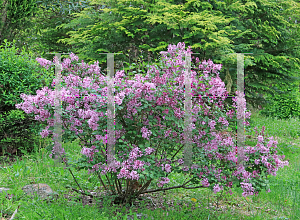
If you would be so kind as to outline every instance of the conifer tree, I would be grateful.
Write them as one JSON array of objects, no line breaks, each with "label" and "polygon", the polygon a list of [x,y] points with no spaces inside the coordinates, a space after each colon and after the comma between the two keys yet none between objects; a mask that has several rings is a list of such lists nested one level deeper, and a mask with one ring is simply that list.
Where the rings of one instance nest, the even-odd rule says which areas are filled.
[{"label": "conifer tree", "polygon": [[26,17],[31,17],[36,12],[37,8],[36,0],[0,0],[0,44],[1,46],[6,38],[8,41],[12,41],[16,36],[19,32],[19,30],[27,27],[28,25],[25,21]]},{"label": "conifer tree", "polygon": [[115,55],[115,62],[121,61],[128,64],[146,62],[150,60],[154,61],[159,59],[158,51],[167,50],[167,45],[184,42],[193,49],[193,53],[201,53],[194,56],[202,60],[212,59],[216,63],[223,63],[221,77],[227,85],[233,85],[228,89],[232,92],[236,90],[236,75],[237,61],[235,53],[254,53],[245,55],[245,90],[247,102],[255,106],[267,104],[261,95],[285,92],[299,84],[299,38],[299,24],[295,22],[299,16],[299,3],[291,0],[283,0],[279,2],[275,0],[233,0],[229,1],[207,0],[185,0],[180,1],[154,0],[134,0],[130,1],[122,0],[92,0],[89,7],[76,14],[76,18],[67,23],[60,25],[59,27],[75,29],[67,33],[70,37],[58,40],[60,42],[75,46],[74,51],[80,58],[91,63],[98,59],[103,70],[106,66],[106,56],[98,53],[122,53],[122,55]]}]

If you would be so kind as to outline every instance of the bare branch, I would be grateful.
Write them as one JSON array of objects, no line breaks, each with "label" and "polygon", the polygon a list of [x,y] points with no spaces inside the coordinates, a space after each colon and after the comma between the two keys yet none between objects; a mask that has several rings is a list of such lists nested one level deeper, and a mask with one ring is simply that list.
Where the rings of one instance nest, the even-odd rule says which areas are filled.
[{"label": "bare branch", "polygon": [[91,194],[86,193],[80,190],[78,190],[74,188],[66,186],[65,187],[65,188],[69,188],[76,192],[87,196],[96,197],[102,197],[100,196],[95,196]]},{"label": "bare branch", "polygon": [[193,179],[190,179],[190,180],[183,184],[178,186],[171,187],[159,189],[151,190],[144,191],[139,194],[150,193],[161,191],[164,191],[172,189],[181,188],[190,189],[201,188],[205,188],[204,186],[190,187],[188,187],[184,186]]},{"label": "bare branch", "polygon": [[81,190],[83,192],[84,192],[77,181],[72,172],[70,168],[69,169],[69,170],[76,183]]}]

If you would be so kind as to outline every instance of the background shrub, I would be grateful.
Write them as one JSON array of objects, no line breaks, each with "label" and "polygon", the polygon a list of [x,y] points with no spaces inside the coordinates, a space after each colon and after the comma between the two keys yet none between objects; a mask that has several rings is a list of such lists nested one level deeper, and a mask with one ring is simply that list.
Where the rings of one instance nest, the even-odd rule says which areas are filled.
[{"label": "background shrub", "polygon": [[266,99],[269,103],[268,105],[263,108],[260,112],[260,114],[264,115],[267,117],[275,118],[276,117],[279,119],[285,119],[294,118],[292,117],[298,118],[300,115],[300,102],[299,102],[297,93],[299,93],[299,91],[288,89],[289,90],[285,93],[280,93],[278,90],[279,94],[274,94],[273,96],[269,95],[265,96],[267,97]]},{"label": "background shrub", "polygon": [[15,41],[12,43],[5,40],[2,46],[0,44],[0,147],[0,155],[17,153],[24,150],[24,149],[29,152],[33,149],[33,140],[36,144],[36,139],[38,134],[41,130],[42,125],[47,123],[45,122],[40,122],[35,119],[32,114],[27,114],[23,111],[16,109],[15,104],[22,102],[20,95],[23,93],[32,95],[36,95],[36,90],[40,89],[45,86],[50,84],[53,79],[54,74],[40,67],[39,63],[35,59],[30,53],[26,53],[23,47],[20,54],[15,46]]}]

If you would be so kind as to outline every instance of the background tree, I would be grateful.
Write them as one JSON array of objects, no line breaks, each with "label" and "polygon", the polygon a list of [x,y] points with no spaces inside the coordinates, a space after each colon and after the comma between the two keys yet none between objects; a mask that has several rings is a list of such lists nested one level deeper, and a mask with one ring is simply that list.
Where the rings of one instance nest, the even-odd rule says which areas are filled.
[{"label": "background tree", "polygon": [[[230,21],[230,19],[226,19],[222,16],[214,15],[219,12],[211,12],[206,11],[188,16],[189,13],[182,9],[184,5],[177,5],[160,1],[147,1],[120,1],[116,2],[110,1],[103,1],[100,3],[108,6],[101,10],[105,13],[92,13],[92,8],[87,9],[78,14],[78,17],[68,24],[60,25],[63,27],[74,27],[81,24],[88,18],[89,22],[85,27],[80,27],[78,31],[71,31],[72,38],[59,40],[74,45],[79,45],[81,49],[75,52],[88,61],[93,62],[98,59],[101,64],[107,61],[105,56],[97,54],[100,52],[124,52],[118,59],[127,60],[137,58],[140,51],[146,61],[150,54],[150,58],[159,58],[156,52],[166,48],[171,43],[176,44],[181,41],[187,42],[190,39],[182,40],[183,36],[191,34],[187,25],[192,26],[198,31],[194,36],[200,40],[204,38],[209,42],[203,42],[203,44],[207,43],[205,47],[213,53],[217,53],[216,48],[225,47],[229,44],[229,40],[224,39],[224,31],[220,30],[215,26],[226,26]],[[101,1],[93,1],[91,5],[98,5]],[[129,54],[126,52],[131,52],[131,57],[127,58],[123,55]],[[200,36],[199,30],[203,30]],[[188,3],[186,7],[191,7]],[[80,38],[85,40],[79,40]]]},{"label": "background tree", "polygon": [[37,10],[37,5],[35,0],[0,0],[0,45],[3,44],[5,38],[6,40],[11,41],[17,36],[21,29],[23,29],[29,26],[27,22],[26,23],[26,18],[33,16]]},{"label": "background tree", "polygon": [[[32,14],[23,12],[23,21],[19,13],[19,24],[27,24],[18,29],[14,29],[18,36],[17,45],[26,46],[28,51],[35,52],[39,56],[52,60],[53,56],[47,52],[74,52],[82,59],[90,63],[99,60],[103,71],[106,67],[106,55],[98,53],[103,52],[123,53],[115,56],[116,69],[124,67],[128,69],[129,64],[158,60],[159,56],[158,51],[167,49],[167,45],[184,42],[200,55],[194,55],[202,60],[210,58],[224,65],[221,77],[226,83],[230,92],[235,91],[236,69],[236,55],[229,53],[242,52],[253,52],[255,55],[245,55],[246,93],[247,102],[255,106],[267,104],[265,97],[288,93],[291,88],[294,92],[300,81],[295,77],[299,76],[299,47],[298,43],[299,35],[299,25],[297,21],[299,14],[299,3],[288,0],[280,1],[282,2],[261,0],[243,1],[202,1],[198,0],[178,1],[151,0],[143,1],[114,1],[110,0],[102,1],[97,0],[87,1],[47,0],[43,1],[37,1]],[[5,28],[11,20],[6,18],[4,14],[10,15],[9,11],[20,1],[7,0],[2,2],[2,21],[5,20]],[[30,1],[25,1],[23,3],[29,5]]]},{"label": "background tree", "polygon": [[[259,1],[242,1],[240,2],[253,6],[247,9],[239,3],[231,3],[231,7],[227,7],[228,3],[216,1],[213,1],[212,4],[216,10],[220,10],[224,15],[237,17],[232,24],[240,30],[247,30],[242,36],[234,37],[234,51],[239,52],[253,52],[254,56],[249,56],[255,65],[250,65],[245,68],[246,79],[245,83],[247,102],[257,106],[259,104],[266,106],[267,103],[265,97],[289,93],[297,88],[299,84],[299,70],[299,25],[296,20],[299,15],[299,4],[292,1],[281,1],[281,4],[276,1]],[[232,76],[236,76],[234,70]]]},{"label": "background tree", "polygon": [[130,59],[137,60],[138,56],[144,61],[157,59],[159,55],[155,52],[167,49],[168,44],[176,44],[180,42],[185,42],[187,46],[191,46],[193,50],[201,60],[210,58],[224,65],[221,77],[226,82],[225,78],[233,80],[231,91],[234,91],[236,76],[236,55],[231,53],[254,53],[254,55],[245,55],[245,89],[247,102],[255,106],[267,104],[261,94],[271,94],[278,91],[271,85],[277,85],[278,90],[285,91],[291,84],[300,78],[293,78],[299,75],[299,65],[297,40],[299,36],[299,25],[287,19],[287,15],[293,11],[293,15],[299,13],[299,3],[288,0],[283,0],[280,5],[274,1],[259,0],[245,1],[199,1],[192,0],[182,1],[168,1],[160,0],[152,1],[148,0],[144,1],[137,0],[133,1],[107,1],[92,0],[91,6],[107,5],[102,10],[92,7],[85,9],[76,15],[77,17],[67,24],[62,24],[61,27],[68,28],[77,27],[77,30],[69,31],[70,37],[58,41],[77,46],[74,52],[82,59],[91,63],[99,59],[101,67],[105,69],[106,56],[98,53],[105,52],[124,53],[115,56],[115,60],[119,60],[130,63]]},{"label": "background tree", "polygon": [[73,46],[62,43],[57,43],[58,39],[63,38],[67,38],[70,36],[66,33],[72,30],[76,30],[73,28],[56,28],[60,25],[65,23],[69,23],[74,17],[73,13],[77,13],[86,8],[91,7],[88,5],[89,1],[61,0],[56,1],[52,0],[45,0],[41,1],[37,1],[38,6],[38,10],[35,16],[27,19],[27,22],[30,24],[31,28],[23,29],[18,39],[18,40],[24,44],[26,50],[33,52],[40,57],[42,56],[47,59],[52,60],[54,56],[46,53],[53,52],[71,52]]}]

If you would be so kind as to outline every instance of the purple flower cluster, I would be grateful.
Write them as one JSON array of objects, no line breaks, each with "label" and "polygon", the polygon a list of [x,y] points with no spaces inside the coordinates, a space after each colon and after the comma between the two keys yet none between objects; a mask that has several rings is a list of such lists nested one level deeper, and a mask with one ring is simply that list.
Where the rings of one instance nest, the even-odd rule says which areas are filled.
[{"label": "purple flower cluster", "polygon": [[214,193],[221,192],[219,191],[223,190],[223,186],[220,187],[219,184],[216,184],[213,188]]},{"label": "purple flower cluster", "polygon": [[[197,134],[193,135],[193,142],[201,153],[194,158],[199,158],[197,166],[181,168],[185,172],[191,172],[202,178],[201,184],[205,187],[211,187],[216,194],[225,188],[232,187],[232,178],[235,177],[241,181],[241,185],[244,190],[244,196],[249,195],[254,191],[250,181],[252,177],[258,177],[262,170],[266,169],[268,173],[275,175],[278,168],[289,164],[279,159],[274,150],[277,144],[271,137],[267,147],[263,145],[264,140],[263,136],[258,136],[258,143],[256,147],[246,149],[246,162],[252,161],[260,167],[251,173],[242,166],[235,168],[231,177],[224,171],[213,166],[209,168],[201,161],[210,160],[213,164],[226,160],[226,166],[236,162],[235,153],[235,146],[231,137],[223,138],[214,131],[229,124],[222,114],[215,111],[202,96],[213,96],[212,103],[218,95],[224,101],[227,94],[225,85],[220,78],[218,72],[222,68],[222,64],[216,65],[210,60],[205,60],[198,66],[204,75],[197,78],[195,70],[191,75],[192,96],[199,96],[192,108],[192,122],[189,127],[197,130]],[[185,111],[181,110],[180,104],[184,98],[184,74],[177,73],[185,63],[182,56],[179,52],[186,52],[184,43],[176,45],[169,45],[168,52],[171,58],[165,54],[162,55],[165,63],[169,67],[161,73],[156,66],[150,66],[146,76],[136,75],[133,80],[123,79],[124,71],[117,71],[114,84],[120,89],[115,96],[115,101],[118,106],[126,106],[126,111],[116,113],[116,117],[120,119],[129,119],[133,121],[140,116],[143,126],[139,127],[142,138],[149,140],[155,139],[159,141],[169,137],[173,142],[185,144],[184,135],[177,124],[173,121],[171,125],[166,126],[166,115],[175,117],[176,122],[184,117]],[[106,138],[100,135],[106,131],[99,129],[102,120],[106,120],[107,113],[98,110],[107,107],[107,85],[105,88],[106,78],[100,72],[97,61],[94,65],[87,65],[82,61],[81,67],[73,64],[79,58],[72,53],[69,59],[65,59],[62,65],[63,70],[69,74],[63,77],[66,85],[61,91],[63,101],[66,105],[65,111],[69,113],[62,116],[66,128],[78,135],[90,129],[96,133],[91,143],[102,139],[104,144]],[[183,164],[183,160],[171,161],[166,161],[167,155],[159,155],[162,159],[151,164],[142,160],[152,157],[156,149],[150,147],[143,149],[136,147],[131,150],[122,162],[116,160],[110,165],[93,160],[93,156],[97,152],[94,145],[90,148],[83,148],[81,153],[88,157],[90,162],[95,163],[89,173],[99,169],[103,175],[109,172],[114,173],[119,178],[139,180],[141,174],[145,169],[160,173],[159,187],[169,183],[169,179],[164,176],[170,172],[174,163]],[[37,90],[37,96],[21,94],[25,102],[15,106],[26,112],[38,114],[35,118],[42,121],[47,120],[48,126],[40,133],[42,137],[46,137],[52,132],[47,129],[54,124],[50,117],[55,98],[55,92],[45,87],[41,90]],[[246,101],[243,93],[237,92],[237,98],[233,99],[237,104],[237,118],[250,118],[251,112],[246,112]],[[167,91],[161,91],[163,86],[167,84],[169,78],[173,78],[173,85]],[[128,132],[123,126],[120,130],[116,131],[116,140]],[[137,111],[142,105],[141,99],[146,100],[150,106],[142,111]],[[43,66],[49,67],[50,63],[41,58],[37,61]],[[89,94],[89,90],[98,90],[101,96]],[[235,112],[231,110],[225,114],[232,118]],[[100,104],[96,109],[90,105],[94,103]],[[221,109],[222,101],[215,104]],[[85,95],[81,102],[76,99]],[[156,106],[163,110],[158,113]],[[84,109],[79,109],[80,105],[84,105]],[[259,159],[254,153],[259,152]],[[211,73],[218,74],[215,78]],[[187,52],[192,52],[189,46]],[[196,57],[196,63],[201,62]],[[208,127],[210,133],[205,132]],[[159,164],[164,160],[166,164]],[[209,135],[214,139],[208,139]],[[207,84],[199,82],[206,81]],[[131,146],[135,146],[132,142]]]},{"label": "purple flower cluster", "polygon": [[[239,91],[236,91],[237,97],[238,98],[233,98],[234,101],[236,101],[237,105],[234,103],[233,106],[237,108],[237,119],[243,119],[244,117],[246,118],[250,118],[251,114],[251,112],[246,112],[246,99],[244,97],[245,95]],[[246,126],[250,125],[248,124],[250,123],[246,121],[244,122]]]},{"label": "purple flower cluster", "polygon": [[41,58],[36,58],[37,62],[42,66],[44,66],[48,71],[49,68],[52,64],[52,62],[48,60]]},{"label": "purple flower cluster", "polygon": [[88,148],[84,147],[81,151],[81,155],[82,154],[86,156],[91,160],[87,161],[89,162],[93,161],[93,157],[95,153],[99,152],[99,150],[97,150],[95,146],[90,147],[92,148]]},{"label": "purple flower cluster", "polygon": [[[140,158],[144,155],[140,150],[138,147],[134,147],[136,148],[133,148],[129,155],[129,158],[121,163],[115,159],[112,164],[109,165],[100,163],[94,165],[90,171],[89,169],[89,173],[90,173],[94,172],[100,168],[102,169],[101,174],[104,175],[109,172],[111,172],[118,173],[117,169],[120,169],[119,173],[117,174],[117,178],[120,179],[122,178],[135,180],[139,180],[139,173],[144,171],[145,170],[144,166],[151,166],[151,163],[145,163],[144,161],[137,159]],[[145,155],[149,155],[153,153],[154,149],[149,147],[145,150],[146,154]],[[166,166],[166,172],[170,172],[171,167],[170,165]]]},{"label": "purple flower cluster", "polygon": [[163,187],[164,184],[168,184],[170,181],[170,179],[166,177],[162,177],[160,181],[158,182],[160,183],[157,183],[158,188],[159,187]]}]

